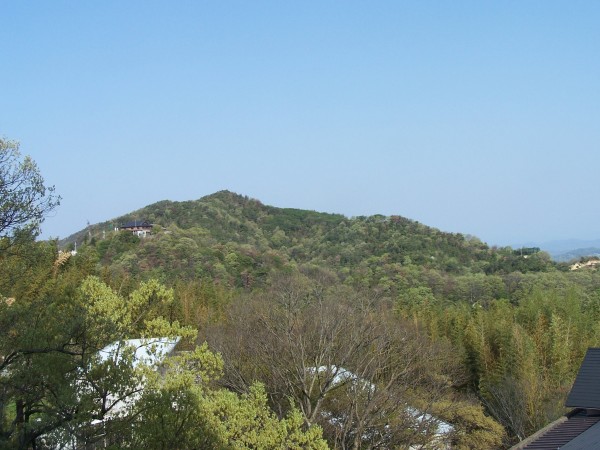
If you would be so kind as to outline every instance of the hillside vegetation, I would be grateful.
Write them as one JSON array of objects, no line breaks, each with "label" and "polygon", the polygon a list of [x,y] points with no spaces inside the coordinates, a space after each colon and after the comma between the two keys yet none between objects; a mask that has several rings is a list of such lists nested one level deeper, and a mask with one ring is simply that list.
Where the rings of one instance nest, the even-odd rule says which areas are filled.
[{"label": "hillside vegetation", "polygon": [[[94,346],[104,345],[120,326],[115,313],[140,298],[155,301],[157,291],[169,301],[142,312],[150,321],[161,320],[171,328],[197,332],[199,336],[182,344],[188,350],[207,342],[198,355],[218,366],[210,388],[200,383],[188,400],[196,416],[178,428],[152,430],[173,439],[201,439],[193,430],[195,421],[224,427],[215,438],[236,448],[252,448],[249,442],[244,445],[224,413],[225,403],[252,414],[255,408],[275,429],[288,421],[295,431],[278,435],[279,441],[312,442],[308,448],[323,448],[322,436],[332,448],[405,448],[417,445],[435,449],[439,439],[457,449],[506,448],[564,413],[563,401],[587,347],[600,345],[600,272],[595,268],[573,272],[538,249],[491,248],[476,238],[441,231],[400,216],[353,217],[263,205],[260,201],[225,191],[193,201],[181,202],[161,201],[114,220],[90,226],[60,243],[61,249],[73,249],[77,241],[77,255],[59,254],[57,242],[23,244],[28,251],[4,256],[0,292],[7,298],[31,298],[24,311],[69,308],[51,338],[79,342],[78,310],[96,324],[81,288],[94,303],[112,299],[102,312],[113,329]],[[151,236],[142,237],[114,228],[128,221],[148,221],[154,224]],[[452,428],[441,438],[437,430],[441,419]],[[175,419],[181,411],[167,411],[176,416],[155,417],[162,424]],[[130,438],[141,439],[148,430],[141,425]],[[126,336],[137,337],[141,329],[127,327]],[[126,441],[120,448],[133,448]]]},{"label": "hillside vegetation", "polygon": [[[481,274],[492,275],[518,271],[522,273],[566,269],[551,262],[546,253],[538,253],[524,256],[509,248],[490,248],[476,238],[441,231],[400,216],[375,216],[348,218],[341,215],[267,206],[256,200],[226,191],[222,191],[195,201],[178,202],[162,201],[108,222],[92,226],[67,238],[62,245],[90,243],[94,248],[102,265],[124,273],[168,279],[173,276],[188,278],[207,277],[238,287],[264,283],[270,271],[299,266],[327,270],[346,283],[358,283],[365,286],[391,286],[407,267],[455,275]],[[134,220],[147,220],[155,225],[152,236],[144,239],[113,231],[117,225]]]}]

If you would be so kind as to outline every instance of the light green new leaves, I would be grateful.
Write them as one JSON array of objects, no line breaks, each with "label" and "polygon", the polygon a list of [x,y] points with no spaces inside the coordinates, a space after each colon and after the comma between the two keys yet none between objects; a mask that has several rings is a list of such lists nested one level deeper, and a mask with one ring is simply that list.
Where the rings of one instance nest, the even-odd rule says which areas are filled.
[{"label": "light green new leaves", "polygon": [[89,325],[98,329],[99,334],[104,336],[107,343],[115,339],[122,339],[134,337],[171,337],[178,336],[191,339],[195,338],[197,331],[189,327],[182,326],[177,322],[170,322],[160,313],[173,303],[173,289],[168,289],[155,280],[144,282],[126,299],[116,293],[98,278],[93,276],[85,279],[80,288],[81,300],[88,312]]},{"label": "light green new leaves", "polygon": [[131,316],[127,306],[123,299],[110,288],[96,277],[88,277],[83,282],[80,288],[82,299],[87,310],[90,319],[98,323],[113,324],[115,331],[125,331],[131,323]]},{"label": "light green new leaves", "polygon": [[328,448],[322,437],[321,428],[315,427],[305,430],[301,414],[294,409],[287,418],[279,420],[267,405],[267,397],[263,385],[254,384],[246,395],[241,395],[213,386],[212,382],[220,377],[223,369],[223,360],[219,354],[211,352],[206,343],[192,351],[179,353],[164,361],[162,373],[148,371],[146,387],[142,398],[137,405],[144,418],[135,422],[133,438],[136,446],[148,449],[161,448],[264,449],[324,449]]},{"label": "light green new leaves", "polygon": [[212,395],[205,397],[201,403],[201,407],[204,412],[204,416],[208,418],[211,429],[218,430],[217,434],[224,440],[224,444],[229,448],[244,449],[316,449],[320,450],[329,448],[321,436],[321,428],[313,427],[306,431],[303,430],[303,421],[299,412],[295,410],[287,418],[279,420],[268,407],[266,394],[262,384],[253,384],[247,394],[240,396],[228,391],[223,390],[215,391]]},{"label": "light green new leaves", "polygon": [[208,387],[210,383],[221,378],[223,367],[223,361],[220,354],[211,352],[208,348],[208,344],[204,343],[190,351],[179,352],[165,359],[162,365],[163,370],[161,372],[151,371],[147,375],[147,388],[152,389],[182,390],[191,389],[197,389],[199,393],[204,392]]},{"label": "light green new leaves", "polygon": [[155,318],[144,321],[144,328],[140,333],[142,337],[156,337],[154,336],[168,337],[172,338],[178,336],[187,339],[193,340],[197,335],[197,331],[190,327],[180,325],[178,321],[170,322],[165,317],[157,317]]}]

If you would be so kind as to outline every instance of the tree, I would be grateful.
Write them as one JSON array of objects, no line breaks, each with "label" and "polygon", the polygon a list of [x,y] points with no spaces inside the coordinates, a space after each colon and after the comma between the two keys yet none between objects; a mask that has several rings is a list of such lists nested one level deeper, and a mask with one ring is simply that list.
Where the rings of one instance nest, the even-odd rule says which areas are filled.
[{"label": "tree", "polygon": [[[257,384],[247,396],[240,396],[215,386],[214,382],[220,377],[223,360],[205,345],[194,346],[196,331],[169,319],[174,305],[173,291],[152,280],[141,284],[126,298],[94,276],[86,277],[81,281],[71,275],[80,269],[74,265],[63,264],[54,267],[11,292],[12,298],[0,298],[0,412],[0,448],[55,448],[69,442],[80,446],[111,445],[115,448],[146,448],[150,449],[205,448],[225,449],[236,448],[326,448],[319,427],[305,429],[295,410],[280,421],[267,406],[267,397]],[[177,335],[187,342],[187,350],[165,359],[158,371],[137,362],[133,349],[123,344],[126,339],[159,337],[173,340]],[[107,359],[99,351],[112,342],[120,343]],[[143,344],[151,354],[159,351],[151,344]],[[50,247],[48,243],[33,243],[34,247]]]},{"label": "tree", "polygon": [[29,156],[21,157],[18,142],[0,138],[0,238],[13,236],[20,231],[27,231],[33,234],[38,233],[40,224],[48,213],[58,206],[61,197],[56,196],[54,186],[47,188],[35,162]]},{"label": "tree", "polygon": [[230,313],[229,326],[220,334],[216,331],[210,333],[215,346],[224,354],[226,363],[225,383],[229,387],[245,393],[255,380],[264,383],[275,411],[285,414],[291,403],[300,410],[307,426],[318,424],[322,427],[330,445],[343,449],[393,448],[397,446],[424,445],[434,439],[439,421],[429,411],[450,393],[461,374],[457,361],[444,345],[433,345],[424,334],[410,325],[394,318],[389,304],[366,292],[357,292],[345,287],[317,285],[300,276],[292,275],[277,279],[269,292],[242,299]]},{"label": "tree", "polygon": [[[104,420],[115,406],[108,399],[115,396],[122,399],[134,396],[138,392],[142,374],[133,367],[130,355],[114,361],[100,361],[97,353],[108,343],[139,336],[193,336],[193,330],[180,327],[161,318],[160,312],[172,302],[172,293],[155,282],[144,283],[125,300],[93,276],[74,286],[69,272],[77,272],[78,267],[67,267],[54,278],[52,267],[49,276],[32,279],[31,283],[11,292],[13,302],[0,300],[0,327],[4,337],[0,343],[0,416],[5,420],[0,425],[0,443],[23,449],[33,446],[41,439],[57,430],[71,430],[77,437],[85,435],[93,420]],[[108,432],[116,432],[123,424],[122,419],[107,422]],[[36,246],[48,246],[45,242]]]}]

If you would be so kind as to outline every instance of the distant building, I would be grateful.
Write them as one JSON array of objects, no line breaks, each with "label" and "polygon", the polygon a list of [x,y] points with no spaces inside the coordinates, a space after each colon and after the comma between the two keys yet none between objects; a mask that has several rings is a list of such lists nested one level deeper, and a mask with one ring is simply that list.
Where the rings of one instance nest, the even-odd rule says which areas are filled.
[{"label": "distant building", "polygon": [[116,228],[115,231],[129,231],[136,235],[140,237],[145,237],[149,234],[151,234],[153,226],[150,222],[146,221],[139,221],[131,221],[124,224]]},{"label": "distant building", "polygon": [[173,338],[165,337],[161,337],[134,339],[116,341],[108,345],[98,352],[101,361],[111,360],[118,362],[122,359],[124,350],[129,349],[134,351],[132,363],[135,368],[140,365],[144,365],[155,369],[161,364],[166,357],[172,355],[176,346],[182,338],[178,336]]},{"label": "distant building", "polygon": [[600,449],[600,379],[598,375],[600,371],[600,348],[590,348],[587,352],[572,388],[564,406],[573,408],[570,412],[553,422],[515,446],[510,450],[575,450]]},{"label": "distant building", "polygon": [[513,254],[516,255],[521,255],[519,256],[527,257],[534,254],[538,253],[542,250],[538,247],[521,247],[523,248],[513,250]]}]

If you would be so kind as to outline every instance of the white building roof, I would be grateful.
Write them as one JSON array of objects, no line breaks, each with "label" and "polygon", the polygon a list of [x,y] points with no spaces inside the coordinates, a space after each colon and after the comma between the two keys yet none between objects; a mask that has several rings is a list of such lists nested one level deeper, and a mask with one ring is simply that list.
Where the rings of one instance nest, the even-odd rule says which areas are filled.
[{"label": "white building roof", "polygon": [[134,367],[141,363],[151,367],[157,366],[163,361],[166,356],[172,352],[182,337],[169,338],[161,337],[151,338],[131,339],[113,342],[102,349],[99,353],[101,361],[105,361],[112,359],[120,360],[125,349],[131,348],[135,351],[133,361]]}]

